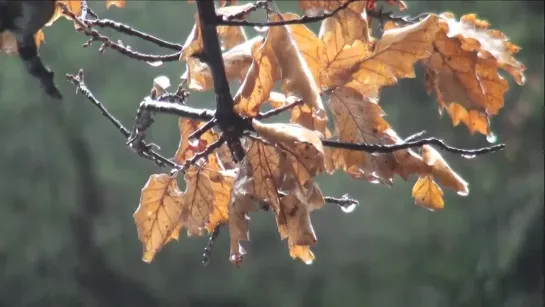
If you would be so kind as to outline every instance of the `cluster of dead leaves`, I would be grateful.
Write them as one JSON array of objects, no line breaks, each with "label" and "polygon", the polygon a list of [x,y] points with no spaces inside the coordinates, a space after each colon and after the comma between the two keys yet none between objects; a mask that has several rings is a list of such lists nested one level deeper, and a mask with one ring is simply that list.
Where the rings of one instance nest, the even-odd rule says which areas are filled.
[{"label": "cluster of dead leaves", "polygon": [[[463,16],[459,21],[451,14],[431,15],[411,25],[386,24],[384,33],[378,39],[373,36],[367,10],[375,8],[375,0],[354,2],[334,16],[323,20],[318,35],[302,24],[271,27],[260,30],[262,34],[248,39],[243,27],[217,26],[228,80],[240,82],[240,86],[234,98],[236,111],[243,117],[255,117],[267,103],[274,108],[282,107],[297,98],[304,102],[292,109],[290,123],[263,123],[253,118],[252,124],[257,136],[244,139],[246,158],[238,164],[234,163],[227,147],[223,146],[187,169],[184,175],[185,190],[181,191],[178,185],[179,174],[157,174],[151,176],[142,191],[139,206],[134,215],[139,237],[144,247],[143,261],[150,262],[169,241],[179,239],[180,231],[185,228],[188,236],[209,234],[219,225],[228,224],[231,245],[230,260],[238,265],[245,252],[239,242],[249,240],[249,214],[261,208],[270,209],[274,214],[281,239],[287,239],[290,255],[310,264],[315,257],[310,249],[317,241],[310,219],[310,212],[323,206],[325,200],[315,180],[319,174],[341,170],[355,179],[391,185],[395,174],[406,180],[413,174],[419,176],[411,192],[417,204],[435,211],[444,207],[442,185],[462,195],[469,194],[468,184],[452,170],[438,152],[430,146],[423,146],[419,154],[409,149],[387,154],[377,154],[323,147],[322,141],[329,138],[351,143],[396,144],[403,141],[384,118],[384,113],[378,103],[381,88],[397,84],[399,78],[415,78],[415,64],[422,64],[426,70],[426,86],[429,92],[435,92],[440,108],[448,110],[455,126],[462,122],[474,133],[489,134],[489,117],[498,114],[509,84],[497,73],[500,69],[512,75],[518,84],[524,83],[524,66],[513,57],[520,50],[499,31],[488,29],[489,25],[472,14]],[[184,75],[190,89],[196,91],[208,91],[213,89],[212,77],[208,66],[200,60],[203,48],[199,17],[195,14],[195,25],[185,43],[180,59],[187,66]],[[179,123],[181,138],[174,160],[181,165],[218,139],[218,134],[211,129],[196,140],[189,140],[189,136],[203,124],[182,118]],[[318,1],[301,1],[299,6],[305,13],[314,14],[334,9],[348,0]],[[222,1],[217,13],[223,17],[242,16],[250,4],[234,5],[236,1]],[[269,13],[268,21],[277,21],[301,18],[295,13]],[[326,105],[333,114],[335,131],[327,129]],[[78,15],[81,9],[81,1],[63,1]],[[106,1],[106,5],[124,6],[126,1]],[[407,4],[399,0],[388,0],[404,10]],[[325,105],[321,95],[329,97]],[[282,93],[274,91],[279,84]],[[60,16],[58,11],[51,22]]]},{"label": "cluster of dead leaves", "polygon": [[[462,195],[469,194],[468,184],[452,170],[438,152],[430,146],[423,146],[420,153],[405,149],[389,154],[376,154],[323,147],[321,140],[331,138],[351,143],[395,144],[403,141],[387,123],[378,102],[381,88],[397,84],[399,78],[415,78],[414,66],[418,63],[426,67],[426,89],[436,94],[440,108],[447,109],[455,125],[462,122],[474,133],[489,134],[488,120],[503,106],[503,96],[509,85],[498,73],[499,69],[506,71],[521,85],[524,81],[524,65],[513,58],[519,48],[509,42],[501,32],[488,29],[488,24],[470,13],[457,20],[452,14],[430,15],[418,22],[403,26],[387,23],[380,39],[373,36],[366,10],[375,5],[374,1],[356,1],[333,17],[323,20],[318,35],[302,24],[271,27],[261,31],[262,35],[249,39],[242,27],[218,27],[228,81],[239,81],[240,86],[234,98],[236,112],[245,117],[255,117],[267,102],[274,108],[281,107],[294,98],[303,100],[304,104],[292,109],[290,123],[265,124],[253,119],[253,126],[259,137],[250,138],[245,141],[246,157],[239,165],[226,166],[228,149],[219,150],[186,174],[186,192],[180,192],[174,183],[176,179],[165,174],[152,176],[143,191],[140,206],[135,215],[140,237],[145,247],[145,260],[150,261],[155,253],[171,240],[178,238],[178,232],[183,225],[191,236],[205,229],[212,231],[217,224],[228,224],[231,238],[231,262],[240,262],[244,253],[239,241],[249,240],[248,214],[264,206],[274,212],[281,239],[287,238],[290,255],[310,263],[314,258],[310,248],[317,240],[308,214],[324,205],[324,199],[314,178],[321,173],[332,173],[340,169],[356,179],[391,185],[396,174],[406,180],[411,173],[419,176],[411,192],[416,203],[431,210],[440,209],[444,206],[442,186],[447,187]],[[214,89],[210,69],[199,58],[203,48],[199,17],[195,14],[195,25],[185,44],[180,60],[187,65],[183,77],[192,91],[208,91]],[[185,138],[199,126],[192,121],[180,121],[182,140],[175,159],[180,162],[190,158],[192,153],[203,149],[217,138],[213,132],[204,135],[193,145]],[[305,13],[315,14],[334,9],[347,1],[301,1],[300,6]],[[248,5],[233,5],[217,8],[218,15],[229,16],[245,11]],[[269,13],[268,21],[295,20],[301,16],[293,13]],[[329,107],[334,117],[335,131],[328,130],[325,105]],[[175,219],[165,218],[167,204],[175,203]],[[195,197],[196,181],[201,183],[203,192]],[[402,9],[407,7],[402,1],[388,1]],[[324,104],[320,95],[329,95],[329,100]],[[161,219],[168,222],[161,230]],[[274,91],[280,84],[281,94]]]}]

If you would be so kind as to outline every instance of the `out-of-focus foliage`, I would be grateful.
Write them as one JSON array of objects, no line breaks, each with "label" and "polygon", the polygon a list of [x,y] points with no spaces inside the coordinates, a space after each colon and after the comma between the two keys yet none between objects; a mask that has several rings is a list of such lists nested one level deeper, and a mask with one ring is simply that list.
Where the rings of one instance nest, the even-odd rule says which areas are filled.
[{"label": "out-of-focus foliage", "polygon": [[[9,57],[0,57],[0,131],[2,146],[0,162],[0,195],[4,201],[0,209],[0,260],[4,267],[0,281],[0,306],[171,306],[333,306],[340,304],[365,306],[538,306],[542,291],[543,207],[543,5],[537,2],[441,1],[410,1],[408,13],[453,11],[457,15],[474,11],[522,47],[517,56],[527,66],[525,87],[512,86],[506,97],[503,111],[492,119],[491,130],[509,147],[503,152],[469,161],[449,154],[449,164],[471,184],[472,192],[466,199],[444,195],[449,205],[439,214],[416,208],[406,195],[411,192],[411,185],[396,180],[394,189],[351,181],[342,174],[318,179],[324,194],[337,195],[347,192],[362,203],[352,215],[343,215],[334,208],[325,207],[313,215],[313,225],[321,240],[313,249],[319,256],[312,267],[308,267],[283,256],[284,249],[269,214],[261,213],[252,218],[252,251],[241,269],[235,270],[227,261],[228,237],[220,237],[207,270],[198,265],[205,239],[184,240],[183,244],[170,245],[150,265],[140,262],[140,247],[131,215],[140,198],[137,192],[155,167],[129,152],[124,145],[125,141],[84,98],[72,94],[74,89],[62,80],[62,74],[85,68],[87,83],[121,120],[131,124],[138,102],[147,92],[151,80],[160,73],[176,79],[183,71],[179,63],[164,65],[157,69],[107,50],[104,55],[97,55],[96,47],[80,48],[85,38],[74,31],[71,23],[60,19],[54,27],[45,29],[46,42],[40,48],[42,56],[57,73],[57,81],[66,97],[62,104],[48,99],[36,88],[35,81],[26,75],[20,64]],[[448,119],[439,117],[424,86],[417,81],[404,79],[397,86],[382,92],[381,102],[389,123],[400,131],[428,130],[454,144],[466,147],[482,145],[486,138],[476,134],[470,138],[465,128],[452,128]],[[124,22],[172,41],[183,41],[193,27],[194,5],[171,1],[134,1],[121,10],[89,2],[100,16]],[[179,138],[178,121],[165,119],[154,126],[149,137],[162,145],[165,152],[175,152]],[[123,43],[143,52],[156,53],[161,52],[130,37],[121,37]],[[194,94],[191,99],[205,107],[212,107],[215,99],[209,94]],[[278,1],[281,11],[296,11],[296,2]],[[103,31],[115,38],[118,34]],[[426,72],[417,70],[422,78]]]}]

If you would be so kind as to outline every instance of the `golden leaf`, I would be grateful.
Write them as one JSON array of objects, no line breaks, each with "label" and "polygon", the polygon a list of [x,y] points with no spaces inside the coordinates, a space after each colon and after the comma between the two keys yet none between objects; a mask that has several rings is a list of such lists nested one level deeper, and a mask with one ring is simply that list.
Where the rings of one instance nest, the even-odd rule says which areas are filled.
[{"label": "golden leaf", "polygon": [[[329,106],[333,113],[335,120],[335,125],[340,141],[344,142],[355,143],[384,144],[383,138],[383,134],[390,126],[383,118],[383,111],[375,102],[365,98],[362,95],[351,88],[343,87],[334,91],[330,97]],[[357,151],[343,150],[343,160],[347,169],[354,168],[368,179],[375,180],[385,183],[390,182],[395,172],[397,162],[393,154],[386,154],[374,155],[361,151]]]},{"label": "golden leaf", "polygon": [[[238,175],[233,185],[236,198],[250,197],[253,199],[266,203],[277,215],[281,216],[280,207],[280,200],[278,195],[278,191],[281,186],[283,177],[280,171],[280,156],[276,148],[259,140],[250,140],[247,154],[240,167]],[[246,212],[251,211],[246,208],[242,210],[237,210],[237,212]],[[237,203],[237,205],[242,205],[242,203]]]},{"label": "golden leaf", "polygon": [[279,79],[280,73],[272,47],[273,42],[269,32],[265,39],[261,44],[257,44],[253,46],[252,54],[253,60],[246,77],[234,97],[235,111],[244,116],[254,116],[258,114],[260,106],[268,99],[270,93],[274,87],[275,82]]},{"label": "golden leaf", "polygon": [[235,173],[226,171],[217,172],[208,171],[207,174],[209,178],[214,197],[214,204],[212,212],[210,213],[206,227],[209,232],[210,233],[214,231],[218,224],[226,224],[229,218],[229,205],[233,183],[235,177]]},{"label": "golden leaf", "polygon": [[314,245],[317,240],[310,219],[309,211],[306,205],[301,202],[295,195],[287,195],[281,199],[281,205],[285,214],[285,223],[280,222],[277,218],[277,224],[281,239],[288,238],[288,243],[290,254],[293,258],[299,258],[306,263],[309,264],[314,260],[314,256],[308,246]]},{"label": "golden leaf", "polygon": [[157,252],[173,239],[178,239],[179,232],[182,226],[181,218],[182,210],[184,203],[184,194],[179,190],[176,179],[166,174],[158,174],[151,176],[142,190],[139,205],[133,216],[137,227],[139,240],[142,242],[144,251],[142,260],[146,262],[151,262],[155,256]]},{"label": "golden leaf", "polygon": [[396,84],[399,78],[415,78],[414,64],[419,60],[429,57],[433,50],[433,42],[439,29],[438,16],[431,14],[423,20],[415,24],[401,28],[386,30],[381,39],[374,43],[371,54],[367,55],[363,61],[354,69],[354,73],[351,76],[352,80],[345,86],[351,87],[357,90],[367,97],[377,97],[380,89],[385,86]]},{"label": "golden leaf", "polygon": [[[238,45],[223,53],[223,57],[227,80],[237,80],[241,82],[244,80],[253,61],[252,56],[252,48],[254,44],[258,43],[262,40],[262,36],[258,36]],[[211,72],[208,65],[195,58],[188,57],[186,61],[186,71],[182,77],[182,79],[189,80],[188,85],[189,89],[197,91],[207,91],[213,89],[213,82]]]},{"label": "golden leaf", "polygon": [[437,33],[434,43],[434,54],[423,62],[427,69],[427,82],[428,92],[435,91],[440,107],[447,109],[455,127],[461,122],[467,126],[471,134],[478,132],[485,135],[490,134],[489,125],[489,117],[497,114],[504,104],[504,96],[508,88],[508,82],[497,73],[500,68],[510,73],[519,84],[525,83],[523,71],[527,68],[513,57],[520,48],[508,42],[503,33],[493,30],[488,30],[488,24],[484,21],[476,19],[475,15],[464,15],[458,23],[451,13],[440,14],[440,22],[441,30]]},{"label": "golden leaf", "polygon": [[252,124],[258,134],[277,148],[282,151],[281,160],[285,160],[286,164],[282,163],[282,170],[287,167],[292,169],[301,186],[309,180],[313,178],[325,170],[323,147],[319,134],[311,130],[305,128],[299,125],[277,123],[265,124],[253,119]]},{"label": "golden leaf", "polygon": [[[174,161],[177,163],[182,164],[187,160],[191,159],[195,154],[203,151],[211,144],[219,138],[218,134],[211,129],[206,132],[197,140],[189,141],[189,136],[198,129],[204,125],[204,123],[192,120],[180,118],[178,123],[181,135],[179,145],[174,157]],[[210,169],[216,170],[220,169],[215,153],[211,153],[208,157],[206,167]]]},{"label": "golden leaf", "polygon": [[442,209],[444,206],[443,196],[443,192],[439,186],[435,182],[431,176],[423,176],[425,177],[420,177],[413,187],[412,191],[412,195],[415,199],[415,204],[422,206],[431,210]]},{"label": "golden leaf", "polygon": [[196,167],[191,167],[189,171],[185,174],[184,179],[186,182],[186,190],[184,194],[184,206],[181,215],[182,223],[187,229],[188,236],[197,235],[202,235],[205,226],[208,221],[209,214],[214,210],[214,193],[211,181],[201,169]]},{"label": "golden leaf", "polygon": [[460,195],[464,196],[468,195],[469,191],[468,187],[468,183],[461,178],[458,174],[453,171],[439,153],[435,149],[428,145],[424,145],[422,148],[422,157],[425,163],[432,167],[432,175],[441,185],[446,186],[456,191]]}]

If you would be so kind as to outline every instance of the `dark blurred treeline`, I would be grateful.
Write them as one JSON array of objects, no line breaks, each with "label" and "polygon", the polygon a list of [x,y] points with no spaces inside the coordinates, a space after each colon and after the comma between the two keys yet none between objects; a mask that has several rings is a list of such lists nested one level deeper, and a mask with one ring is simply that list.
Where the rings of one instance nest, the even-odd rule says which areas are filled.
[{"label": "dark blurred treeline", "polygon": [[[148,93],[155,75],[168,75],[175,84],[185,68],[178,62],[156,68],[123,57],[110,49],[100,56],[96,46],[81,48],[86,38],[64,19],[45,31],[47,43],[40,49],[43,58],[54,71],[65,98],[61,103],[47,98],[15,57],[0,56],[0,306],[81,306],[85,307],[132,306],[402,306],[429,307],[446,306],[527,307],[542,306],[543,278],[543,115],[544,27],[543,1],[407,1],[410,13],[451,11],[457,14],[476,12],[522,47],[518,58],[528,66],[526,86],[518,88],[514,83],[506,96],[505,109],[491,122],[495,133],[508,147],[502,152],[469,160],[450,154],[443,155],[470,184],[471,195],[462,198],[446,190],[446,209],[434,213],[414,206],[409,192],[414,181],[397,180],[392,188],[353,181],[341,174],[320,178],[323,192],[333,196],[349,195],[360,200],[361,206],[348,216],[332,206],[312,215],[319,241],[314,251],[318,258],[311,267],[289,258],[286,242],[280,242],[272,216],[261,212],[252,217],[250,255],[238,270],[228,263],[228,239],[223,235],[215,245],[210,266],[204,269],[199,263],[206,238],[184,238],[164,249],[151,265],[143,263],[132,215],[138,204],[140,191],[150,174],[162,171],[125,148],[125,140],[84,97],[75,95],[75,90],[62,76],[84,68],[87,83],[101,101],[122,121],[131,127],[138,103]],[[399,86],[384,90],[381,102],[393,127],[404,136],[423,130],[460,147],[476,147],[488,144],[484,136],[469,136],[465,127],[452,128],[449,117],[439,117],[434,98],[426,96],[421,70],[416,80],[402,80]],[[191,30],[195,7],[182,1],[130,1],[125,9],[104,9],[103,1],[90,1],[92,8],[102,17],[116,20],[182,44]],[[175,119],[159,115],[148,139],[160,144],[167,155],[173,154],[180,138]],[[135,50],[151,53],[169,53],[132,38],[103,30],[115,40],[120,39]],[[190,105],[212,108],[212,94],[192,94]],[[296,11],[295,1],[277,1],[282,10]]]}]

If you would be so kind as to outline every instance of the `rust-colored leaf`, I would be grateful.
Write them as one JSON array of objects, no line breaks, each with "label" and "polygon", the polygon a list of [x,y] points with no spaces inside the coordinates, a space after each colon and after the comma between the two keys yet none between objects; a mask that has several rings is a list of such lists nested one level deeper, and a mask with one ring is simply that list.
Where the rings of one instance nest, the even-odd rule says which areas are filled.
[{"label": "rust-colored leaf", "polygon": [[379,92],[382,87],[396,84],[399,78],[415,78],[414,64],[419,60],[429,57],[433,50],[433,41],[439,29],[439,16],[431,14],[423,20],[415,24],[401,28],[386,30],[380,40],[375,42],[372,47],[372,52],[365,57],[356,67],[353,74],[350,76],[351,80],[346,86],[351,87],[357,90],[367,97],[377,97]]},{"label": "rust-colored leaf", "polygon": [[209,214],[214,210],[214,206],[215,196],[211,181],[201,168],[191,167],[184,177],[186,184],[186,188],[183,199],[184,205],[181,215],[182,222],[187,231],[188,236],[197,235],[202,235],[208,221]]},{"label": "rust-colored leaf", "polygon": [[500,31],[488,29],[488,23],[478,19],[472,14],[463,16],[458,22],[451,13],[440,14],[440,24],[441,28],[436,35],[434,43],[434,52],[431,57],[423,62],[427,70],[427,82],[428,92],[434,91],[441,108],[446,108],[455,126],[462,122],[467,126],[471,134],[478,132],[485,135],[490,134],[489,123],[489,117],[497,114],[504,104],[504,96],[508,88],[508,82],[498,74],[498,69],[502,69],[511,74],[517,83],[523,84],[525,80],[524,73],[526,67],[513,58],[520,48],[510,43]]},{"label": "rust-colored leaf", "polygon": [[415,199],[416,204],[432,210],[442,209],[444,206],[443,196],[443,192],[439,186],[435,182],[431,176],[423,176],[425,177],[420,177],[413,187],[412,191],[412,195]]},{"label": "rust-colored leaf", "polygon": [[310,265],[314,259],[314,256],[309,247],[315,244],[317,240],[310,219],[308,206],[304,204],[294,195],[289,195],[281,198],[281,205],[285,214],[285,223],[280,222],[277,218],[278,229],[282,240],[288,238],[288,244],[291,257],[300,259]]},{"label": "rust-colored leaf", "polygon": [[142,242],[144,251],[142,260],[146,262],[151,262],[158,251],[162,249],[165,245],[174,239],[177,240],[182,224],[181,216],[184,203],[184,194],[179,190],[176,179],[166,174],[158,174],[151,176],[142,190],[139,205],[133,216],[137,227],[139,240]]},{"label": "rust-colored leaf", "polygon": [[[180,118],[178,122],[181,137],[178,148],[175,154],[174,161],[177,163],[182,164],[187,160],[191,159],[195,154],[203,151],[211,144],[219,138],[218,134],[211,129],[206,132],[197,140],[189,140],[189,136],[198,129],[204,125],[204,123],[192,120]],[[214,152],[208,156],[206,167],[215,170],[219,170],[218,160]]]},{"label": "rust-colored leaf", "polygon": [[305,128],[299,125],[275,123],[269,124],[264,124],[256,120],[252,122],[254,128],[259,135],[283,152],[280,159],[285,161],[281,164],[292,169],[301,186],[309,180],[313,178],[325,170],[323,147],[319,134],[311,130]]}]

